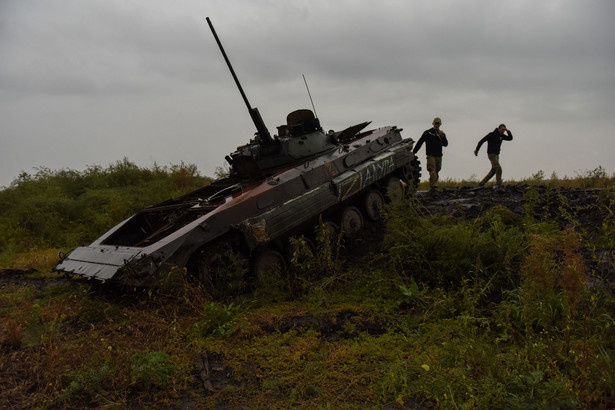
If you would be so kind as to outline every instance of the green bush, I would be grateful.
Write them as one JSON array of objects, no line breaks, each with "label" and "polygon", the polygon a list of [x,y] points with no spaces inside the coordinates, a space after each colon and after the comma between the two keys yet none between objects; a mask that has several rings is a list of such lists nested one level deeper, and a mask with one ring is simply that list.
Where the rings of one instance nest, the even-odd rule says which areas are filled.
[{"label": "green bush", "polygon": [[239,307],[232,304],[226,305],[222,305],[214,302],[210,302],[204,306],[202,316],[203,314],[203,319],[194,324],[192,330],[193,334],[198,337],[205,337],[209,335],[224,335],[231,332],[233,329],[233,320],[239,309]]},{"label": "green bush", "polygon": [[393,267],[405,276],[426,284],[430,287],[459,288],[466,280],[477,280],[487,283],[498,291],[512,286],[517,282],[513,274],[524,254],[526,240],[519,219],[512,217],[508,210],[502,208],[494,210],[478,221],[457,220],[450,217],[424,217],[425,212],[415,199],[410,199],[389,205],[385,213],[387,221],[388,243]]},{"label": "green bush", "polygon": [[166,388],[170,383],[177,370],[175,365],[171,362],[170,358],[166,353],[158,351],[153,352],[133,354],[131,358],[132,363],[131,370],[131,383],[147,390],[154,388]]}]

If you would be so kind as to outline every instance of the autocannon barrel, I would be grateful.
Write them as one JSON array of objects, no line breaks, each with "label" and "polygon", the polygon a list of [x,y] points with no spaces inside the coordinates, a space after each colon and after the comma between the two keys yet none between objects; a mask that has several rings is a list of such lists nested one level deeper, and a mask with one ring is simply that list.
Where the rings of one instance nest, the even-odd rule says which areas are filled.
[{"label": "autocannon barrel", "polygon": [[236,75],[228,57],[214,28],[209,17],[206,17],[207,22],[224,58],[236,84],[245,103],[252,119],[264,145],[269,145],[275,143],[269,132],[257,108],[252,108]]}]

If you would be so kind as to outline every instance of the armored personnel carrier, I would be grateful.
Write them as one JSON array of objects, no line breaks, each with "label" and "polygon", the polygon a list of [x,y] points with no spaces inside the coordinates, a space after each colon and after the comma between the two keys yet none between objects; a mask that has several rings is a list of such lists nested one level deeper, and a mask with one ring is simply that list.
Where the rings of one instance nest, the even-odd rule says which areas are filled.
[{"label": "armored personnel carrier", "polygon": [[420,177],[420,165],[412,151],[414,140],[401,138],[401,129],[394,126],[365,130],[370,122],[364,122],[337,132],[325,132],[311,109],[299,109],[288,114],[285,124],[279,126],[277,135],[271,136],[257,109],[251,107],[209,18],[206,19],[248,109],[257,131],[253,139],[226,157],[230,165],[229,175],[176,199],[171,199],[144,209],[116,226],[88,246],[77,248],[62,258],[53,270],[104,281],[111,281],[133,286],[151,286],[173,269],[183,269],[213,290],[241,278],[230,277],[225,264],[243,261],[255,273],[286,268],[290,236],[313,232],[319,221],[331,222],[329,226],[337,226],[350,238],[363,228],[364,216],[373,220],[378,220],[378,208],[384,203],[387,187],[402,180],[417,183]]}]

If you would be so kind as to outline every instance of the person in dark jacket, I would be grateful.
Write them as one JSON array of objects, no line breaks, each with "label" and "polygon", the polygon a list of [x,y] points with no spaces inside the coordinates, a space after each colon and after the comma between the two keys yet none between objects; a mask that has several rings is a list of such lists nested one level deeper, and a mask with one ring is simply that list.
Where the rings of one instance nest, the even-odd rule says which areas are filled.
[{"label": "person in dark jacket", "polygon": [[429,183],[432,190],[437,188],[439,176],[439,171],[441,170],[443,153],[441,148],[448,146],[448,141],[444,132],[439,128],[442,123],[440,118],[436,117],[433,121],[431,129],[424,131],[413,150],[414,155],[418,152],[424,142],[426,146],[426,157],[427,169],[429,173]]},{"label": "person in dark jacket", "polygon": [[503,140],[510,141],[514,138],[511,132],[504,124],[500,124],[495,130],[488,134],[479,141],[474,152],[475,156],[477,156],[479,150],[483,143],[487,142],[487,153],[491,164],[491,168],[487,175],[480,181],[479,185],[484,186],[495,174],[496,178],[496,184],[501,187],[502,183],[502,169],[499,161],[500,147]]}]

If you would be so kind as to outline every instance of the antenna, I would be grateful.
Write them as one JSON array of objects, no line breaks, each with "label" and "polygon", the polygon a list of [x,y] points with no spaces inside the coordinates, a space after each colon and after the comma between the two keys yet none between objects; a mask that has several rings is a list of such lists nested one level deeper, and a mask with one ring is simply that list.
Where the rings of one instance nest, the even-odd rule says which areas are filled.
[{"label": "antenna", "polygon": [[306,87],[311,103],[314,113],[315,117],[318,118],[314,105],[309,88],[306,80],[305,75],[302,74]]}]

